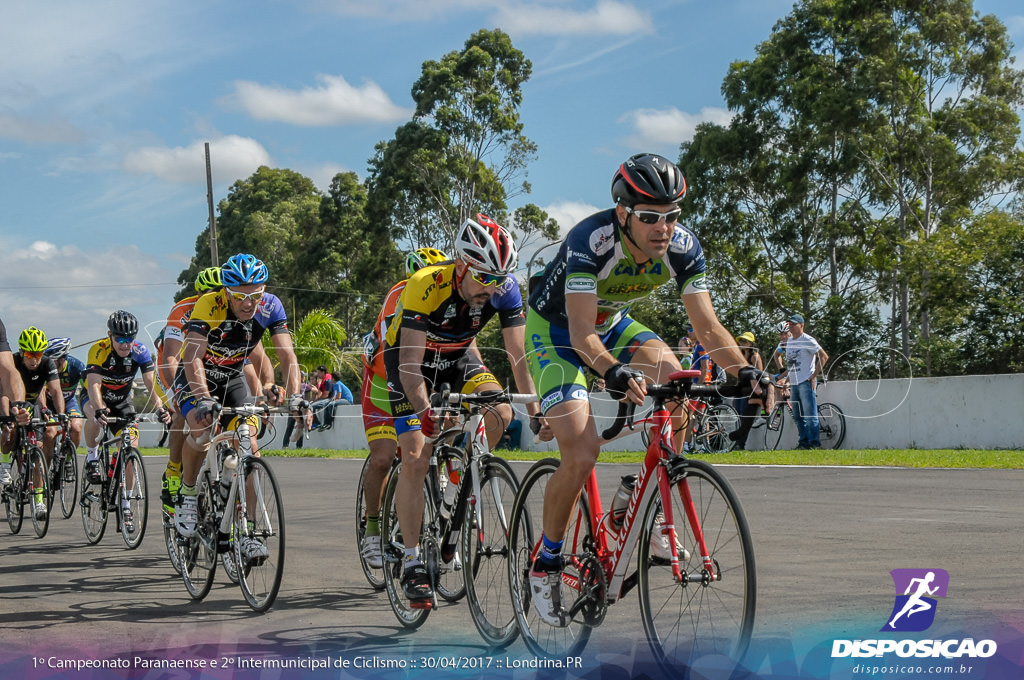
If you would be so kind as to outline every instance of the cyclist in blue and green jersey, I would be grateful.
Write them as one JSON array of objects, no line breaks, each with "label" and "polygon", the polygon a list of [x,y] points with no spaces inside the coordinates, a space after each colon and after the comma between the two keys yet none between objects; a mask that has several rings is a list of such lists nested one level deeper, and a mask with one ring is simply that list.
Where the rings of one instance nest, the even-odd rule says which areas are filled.
[{"label": "cyclist in blue and green jersey", "polygon": [[[585,370],[589,368],[604,378],[606,391],[614,398],[642,404],[646,393],[645,378],[661,383],[682,367],[673,352],[656,334],[629,316],[630,305],[672,279],[679,285],[684,305],[698,336],[715,361],[744,380],[757,378],[756,371],[745,363],[731,334],[718,321],[706,286],[704,253],[695,235],[677,222],[687,185],[680,170],[667,159],[653,154],[638,154],[621,165],[612,178],[612,195],[615,207],[590,216],[570,230],[559,251],[532,288],[526,330],[528,346],[527,360],[547,422],[553,431],[561,453],[561,465],[548,484],[544,503],[542,547],[530,573],[532,600],[540,618],[554,627],[569,624],[561,597],[561,544],[570,513],[597,458],[601,444],[590,411]],[[674,418],[680,441],[686,411],[677,408]]]}]

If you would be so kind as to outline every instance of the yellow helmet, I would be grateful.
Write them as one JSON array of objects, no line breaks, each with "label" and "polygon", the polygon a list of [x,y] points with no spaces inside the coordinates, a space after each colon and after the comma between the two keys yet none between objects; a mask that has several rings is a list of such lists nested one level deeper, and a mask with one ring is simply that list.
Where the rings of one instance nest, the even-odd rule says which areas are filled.
[{"label": "yellow helmet", "polygon": [[424,267],[446,261],[449,257],[443,251],[429,247],[424,247],[411,252],[407,255],[406,264],[406,274],[409,276]]},{"label": "yellow helmet", "polygon": [[44,332],[35,327],[29,327],[21,332],[18,341],[18,345],[22,352],[42,352],[48,347],[48,340]]},{"label": "yellow helmet", "polygon": [[219,266],[207,268],[199,272],[195,281],[195,289],[197,293],[201,293],[220,288],[223,286],[221,275],[221,268]]}]

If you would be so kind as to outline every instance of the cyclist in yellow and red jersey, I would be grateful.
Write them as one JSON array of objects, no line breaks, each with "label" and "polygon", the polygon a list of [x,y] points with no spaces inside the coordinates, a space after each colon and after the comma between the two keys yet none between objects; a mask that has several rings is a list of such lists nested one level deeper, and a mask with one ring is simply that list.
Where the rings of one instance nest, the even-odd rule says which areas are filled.
[{"label": "cyclist in yellow and red jersey", "polygon": [[[14,415],[19,425],[27,425],[31,417],[28,404],[25,400],[25,388],[20,375],[16,367],[4,323],[0,319],[0,386],[2,390],[0,398],[0,415],[7,416]],[[5,453],[0,460],[0,487],[11,484],[9,453]],[[2,427],[4,436],[13,429],[13,424],[5,422]]]},{"label": "cyclist in yellow and red jersey", "polygon": [[[370,463],[365,473],[363,486],[367,516],[366,532],[361,542],[360,549],[364,561],[372,568],[378,569],[383,567],[379,519],[381,496],[388,471],[397,452],[398,445],[392,419],[386,372],[381,347],[388,325],[395,316],[398,300],[407,283],[405,279],[394,285],[387,294],[372,331],[364,336],[362,407],[364,429],[368,443]],[[409,253],[406,260],[406,278],[425,267],[448,261],[448,255],[434,248],[421,248]]]},{"label": "cyclist in yellow and red jersey", "polygon": [[[169,424],[171,415],[155,392],[154,381],[155,367],[148,348],[137,340],[138,322],[134,315],[124,310],[117,310],[107,320],[108,336],[93,344],[88,353],[85,374],[86,390],[81,403],[82,410],[86,418],[84,429],[87,451],[85,471],[90,483],[101,483],[101,472],[98,468],[98,441],[102,426],[106,425],[109,416],[125,418],[135,414],[131,393],[135,375],[140,372],[151,401],[158,404],[157,415],[161,422]],[[127,498],[122,498],[123,520],[129,527],[133,521]],[[138,446],[136,433],[131,445]]]},{"label": "cyclist in yellow and red jersey", "polygon": [[[244,377],[244,366],[247,359],[260,344],[263,334],[269,332],[284,374],[290,408],[297,411],[308,407],[299,394],[299,370],[283,306],[277,297],[265,291],[269,273],[263,262],[248,254],[237,254],[221,266],[222,289],[200,296],[184,328],[185,338],[181,361],[173,385],[175,401],[190,429],[183,446],[181,484],[174,517],[177,530],[185,539],[195,535],[197,518],[196,482],[200,465],[210,445],[210,428],[217,403],[227,406],[240,406],[253,401]],[[246,535],[239,540],[242,552],[249,560],[268,556],[267,547],[256,537]],[[284,400],[279,390],[271,389],[268,397],[274,402]]]},{"label": "cyclist in yellow and red jersey", "polygon": [[[462,392],[501,390],[501,386],[471,347],[474,339],[489,319],[497,314],[517,386],[524,391],[533,389],[533,382],[525,366],[524,307],[518,283],[512,274],[517,264],[517,251],[510,235],[497,222],[479,213],[476,220],[466,219],[454,240],[458,259],[451,263],[425,267],[410,277],[399,298],[394,319],[388,327],[383,352],[396,435],[403,454],[403,469],[398,481],[397,515],[405,543],[403,589],[413,608],[430,608],[433,597],[431,580],[419,556],[419,539],[424,507],[423,485],[430,459],[429,439],[438,434],[438,424],[430,412],[429,389],[445,382]],[[513,414],[510,405],[502,404],[485,417],[491,447],[498,442]],[[526,407],[535,416],[540,409],[535,402]]]}]

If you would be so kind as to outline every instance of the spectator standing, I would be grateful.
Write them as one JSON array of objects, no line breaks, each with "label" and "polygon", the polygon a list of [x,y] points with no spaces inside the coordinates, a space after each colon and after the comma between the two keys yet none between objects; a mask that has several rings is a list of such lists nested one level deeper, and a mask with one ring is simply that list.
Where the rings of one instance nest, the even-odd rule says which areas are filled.
[{"label": "spectator standing", "polygon": [[786,371],[790,387],[794,413],[800,434],[798,449],[821,448],[815,390],[817,377],[821,372],[828,359],[828,355],[813,336],[804,332],[804,317],[799,314],[794,314],[789,318],[790,336],[785,347]]},{"label": "spectator standing", "polygon": [[[740,427],[735,431],[729,434],[729,438],[736,443],[735,449],[744,450],[750,430],[765,405],[766,389],[760,394],[753,394],[748,398],[744,397],[736,400],[735,406],[740,418]],[[763,370],[763,360],[755,344],[756,338],[750,330],[736,337],[741,353],[747,361],[759,371]]]}]

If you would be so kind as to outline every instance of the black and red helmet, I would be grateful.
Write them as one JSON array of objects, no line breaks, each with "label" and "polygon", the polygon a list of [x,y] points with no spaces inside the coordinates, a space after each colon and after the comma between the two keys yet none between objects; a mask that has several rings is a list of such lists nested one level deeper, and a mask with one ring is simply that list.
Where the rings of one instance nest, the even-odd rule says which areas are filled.
[{"label": "black and red helmet", "polygon": [[620,166],[613,177],[611,191],[614,202],[630,207],[639,203],[656,205],[675,204],[682,200],[685,195],[687,187],[686,181],[682,173],[676,165],[667,159],[657,154],[644,153],[632,156]]}]

